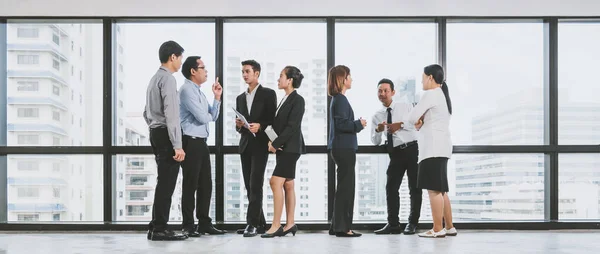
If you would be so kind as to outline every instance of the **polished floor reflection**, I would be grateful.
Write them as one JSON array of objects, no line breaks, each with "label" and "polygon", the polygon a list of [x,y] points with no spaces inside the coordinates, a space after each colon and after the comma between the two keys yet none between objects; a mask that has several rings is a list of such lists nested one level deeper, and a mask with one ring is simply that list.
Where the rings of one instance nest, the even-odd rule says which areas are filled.
[{"label": "polished floor reflection", "polygon": [[600,231],[587,230],[583,231],[484,231],[462,230],[457,237],[448,237],[440,239],[428,239],[415,236],[366,234],[359,238],[337,238],[324,232],[300,232],[294,237],[290,236],[272,239],[246,238],[233,234],[218,236],[208,236],[176,242],[150,242],[145,239],[145,234],[141,232],[121,232],[117,233],[77,232],[43,233],[9,232],[0,232],[0,254],[27,253],[61,254],[66,253],[84,253],[88,254],[99,253],[138,253],[142,254],[155,253],[281,253],[289,254],[296,253],[403,253],[510,253],[596,253],[600,248]]}]

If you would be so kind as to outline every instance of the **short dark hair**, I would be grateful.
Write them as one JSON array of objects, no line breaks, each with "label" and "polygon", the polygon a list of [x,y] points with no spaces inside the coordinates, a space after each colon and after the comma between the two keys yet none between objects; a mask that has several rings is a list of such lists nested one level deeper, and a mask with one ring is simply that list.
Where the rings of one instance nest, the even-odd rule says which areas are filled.
[{"label": "short dark hair", "polygon": [[378,82],[378,86],[382,84],[386,83],[390,85],[391,91],[394,91],[394,84],[390,79],[384,78],[382,79]]},{"label": "short dark hair", "polygon": [[253,71],[255,72],[259,72],[259,76],[261,71],[261,67],[260,65],[257,61],[253,60],[244,60],[246,61],[242,61],[241,64],[242,66],[247,65],[253,66],[252,67]]},{"label": "short dark hair", "polygon": [[184,51],[183,47],[180,46],[177,42],[173,41],[166,41],[160,46],[159,51],[159,58],[162,64],[163,63],[167,63],[169,59],[173,54],[178,57],[182,55]]},{"label": "short dark hair", "polygon": [[197,60],[202,58],[199,56],[189,56],[182,65],[182,73],[185,78],[188,79],[191,77],[191,69],[197,69],[198,67],[198,65]]},{"label": "short dark hair", "polygon": [[295,88],[299,88],[304,77],[300,70],[297,67],[293,66],[286,66],[284,69],[285,74],[288,79],[290,78],[293,79],[292,83],[292,87]]}]

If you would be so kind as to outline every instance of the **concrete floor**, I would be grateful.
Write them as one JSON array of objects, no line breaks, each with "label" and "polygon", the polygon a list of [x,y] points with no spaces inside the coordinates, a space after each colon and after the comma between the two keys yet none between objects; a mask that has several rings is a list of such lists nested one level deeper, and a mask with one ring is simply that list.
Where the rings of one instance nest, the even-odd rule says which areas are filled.
[{"label": "concrete floor", "polygon": [[459,236],[436,239],[419,238],[418,236],[366,234],[359,238],[339,238],[329,235],[325,232],[300,232],[296,235],[271,239],[245,238],[239,235],[231,234],[220,236],[205,236],[177,242],[153,242],[146,240],[145,234],[140,232],[121,232],[115,233],[107,232],[50,232],[46,233],[4,232],[0,233],[0,254],[27,253],[45,253],[49,254],[76,253],[92,254],[97,253],[138,253],[142,254],[155,253],[301,253],[315,254],[320,253],[466,253],[476,253],[480,254],[503,253],[600,253],[600,231],[465,231],[459,231]]}]

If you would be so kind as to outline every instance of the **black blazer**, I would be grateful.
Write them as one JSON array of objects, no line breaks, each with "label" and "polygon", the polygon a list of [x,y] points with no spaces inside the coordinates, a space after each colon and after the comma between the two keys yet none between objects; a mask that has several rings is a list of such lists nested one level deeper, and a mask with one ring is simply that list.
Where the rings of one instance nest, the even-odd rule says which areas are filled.
[{"label": "black blazer", "polygon": [[278,137],[272,142],[272,146],[277,149],[282,148],[283,152],[296,153],[302,154],[306,153],[306,149],[301,129],[301,125],[305,109],[305,99],[294,90],[283,103],[279,106],[279,110],[276,115],[272,126],[274,131],[277,133]]},{"label": "black blazer", "polygon": [[352,108],[347,99],[347,97],[342,94],[338,94],[334,96],[333,95],[330,106],[330,135],[328,143],[328,149],[352,149],[357,150],[358,147],[357,142],[357,133],[364,129],[359,120],[354,120],[354,113]]},{"label": "black blazer", "polygon": [[241,134],[239,145],[239,152],[242,153],[249,152],[268,153],[268,146],[269,138],[264,132],[264,130],[267,126],[272,125],[276,109],[276,94],[274,90],[258,85],[254,99],[251,108],[251,115],[248,112],[246,97],[245,92],[240,94],[236,99],[236,110],[242,114],[249,123],[258,123],[261,125],[260,129],[256,134],[255,138],[250,131],[244,127],[235,129]]}]

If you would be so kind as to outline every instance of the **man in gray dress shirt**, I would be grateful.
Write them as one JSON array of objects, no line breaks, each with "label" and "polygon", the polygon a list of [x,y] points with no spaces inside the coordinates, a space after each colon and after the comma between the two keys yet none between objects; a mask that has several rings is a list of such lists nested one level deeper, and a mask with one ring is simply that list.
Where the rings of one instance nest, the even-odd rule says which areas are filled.
[{"label": "man in gray dress shirt", "polygon": [[184,50],[179,44],[173,41],[166,41],[159,47],[159,57],[161,66],[150,80],[146,94],[146,103],[143,116],[150,129],[150,140],[157,165],[157,182],[154,195],[154,201],[152,211],[152,220],[149,225],[149,229],[147,237],[150,240],[181,240],[188,239],[186,235],[177,234],[167,229],[171,204],[171,199],[176,185],[180,164],[185,159],[185,154],[182,148],[182,140],[179,113],[179,101],[176,80],[172,74],[180,69]]},{"label": "man in gray dress shirt", "polygon": [[[190,237],[198,237],[205,233],[211,234],[222,234],[226,231],[218,230],[213,226],[209,215],[212,190],[212,184],[210,154],[206,141],[209,135],[209,123],[218,119],[220,109],[222,89],[217,78],[212,86],[214,98],[211,106],[201,88],[202,84],[206,82],[208,72],[200,56],[189,56],[183,64],[182,73],[186,79],[179,92],[180,100],[180,115],[183,134],[183,148],[188,158],[182,164],[183,181],[182,194],[182,213],[183,217],[182,228],[183,233]],[[198,222],[198,226],[194,227],[194,208]]]}]

